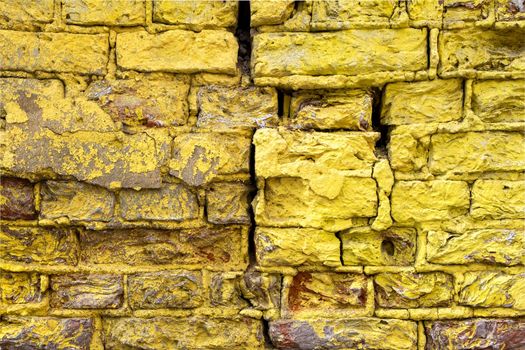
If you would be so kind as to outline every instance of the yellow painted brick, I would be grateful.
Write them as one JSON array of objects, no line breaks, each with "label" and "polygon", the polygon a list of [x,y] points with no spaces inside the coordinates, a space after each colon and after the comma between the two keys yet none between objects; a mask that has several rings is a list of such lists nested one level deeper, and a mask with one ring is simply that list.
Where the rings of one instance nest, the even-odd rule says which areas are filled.
[{"label": "yellow painted brick", "polygon": [[518,1],[510,0],[495,0],[496,14],[496,19],[499,21],[521,21],[525,19],[525,8],[522,3]]},{"label": "yellow painted brick", "polygon": [[124,70],[133,70],[149,72],[160,71],[179,73],[193,73],[202,72],[235,74],[236,70],[238,44],[232,33],[226,31],[210,30],[204,30],[198,33],[181,30],[172,30],[157,34],[149,34],[144,31],[121,33],[117,35],[117,65]]},{"label": "yellow painted brick", "polygon": [[40,280],[40,275],[36,273],[12,272],[4,271],[0,271],[0,303],[15,304],[23,304],[37,302],[41,301],[42,297],[42,292]]},{"label": "yellow painted brick", "polygon": [[491,80],[479,81],[474,82],[472,92],[472,108],[475,114],[483,121],[488,123],[503,122],[525,122],[525,101],[523,97],[525,94],[525,80],[509,80],[505,81]]},{"label": "yellow painted brick", "polygon": [[427,165],[428,149],[428,144],[421,139],[415,137],[411,133],[409,129],[405,130],[402,125],[391,131],[390,140],[387,145],[389,159],[392,169],[397,171],[414,172],[420,170]]},{"label": "yellow painted brick", "polygon": [[153,18],[154,22],[179,25],[195,26],[201,28],[209,28],[234,27],[237,22],[238,2],[231,0],[222,1],[164,0],[154,0],[153,5]]},{"label": "yellow painted brick", "polygon": [[525,181],[509,181],[487,180],[477,180],[472,189],[472,198],[471,215],[477,219],[494,219],[517,218],[525,218]]},{"label": "yellow painted brick", "polygon": [[493,20],[493,14],[494,0],[444,0],[443,23],[445,27],[450,27],[456,25],[463,26],[474,23],[482,23],[487,21],[491,23]]},{"label": "yellow painted brick", "polygon": [[206,198],[207,218],[209,222],[216,224],[250,224],[251,221],[249,211],[249,194],[250,188],[244,184],[240,183],[222,183],[214,183],[206,194]]},{"label": "yellow painted brick", "polygon": [[62,5],[66,23],[70,24],[91,25],[106,25],[121,26],[140,25],[145,23],[146,12],[145,11],[145,0],[79,0],[64,0]]},{"label": "yellow painted brick", "polygon": [[255,27],[263,25],[270,25],[281,24],[290,17],[294,8],[294,0],[250,0],[251,26]]},{"label": "yellow painted brick", "polygon": [[52,22],[54,9],[54,0],[48,0],[34,1],[30,0],[2,0],[0,3],[0,13],[3,13],[0,17],[0,26],[4,28],[10,28],[14,25],[19,24],[40,24]]}]

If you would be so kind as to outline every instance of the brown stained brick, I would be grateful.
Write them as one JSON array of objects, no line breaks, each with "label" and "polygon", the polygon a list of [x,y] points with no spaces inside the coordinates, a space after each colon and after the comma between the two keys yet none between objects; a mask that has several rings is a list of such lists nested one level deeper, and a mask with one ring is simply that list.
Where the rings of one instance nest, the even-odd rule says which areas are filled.
[{"label": "brown stained brick", "polygon": [[11,304],[22,304],[40,302],[42,297],[40,279],[40,275],[37,273],[14,272],[0,271],[0,302]]},{"label": "brown stained brick", "polygon": [[36,213],[34,200],[33,185],[28,181],[23,179],[7,177],[0,177],[0,218],[4,220],[12,220],[23,219],[28,220],[36,218]]}]

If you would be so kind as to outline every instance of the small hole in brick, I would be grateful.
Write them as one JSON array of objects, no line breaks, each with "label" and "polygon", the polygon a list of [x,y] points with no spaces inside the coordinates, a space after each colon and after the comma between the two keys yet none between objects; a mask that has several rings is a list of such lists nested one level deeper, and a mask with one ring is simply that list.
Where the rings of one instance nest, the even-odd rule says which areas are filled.
[{"label": "small hole in brick", "polygon": [[390,256],[393,256],[395,252],[395,248],[393,243],[389,240],[383,240],[382,244],[381,245],[381,250],[383,254],[386,254]]}]

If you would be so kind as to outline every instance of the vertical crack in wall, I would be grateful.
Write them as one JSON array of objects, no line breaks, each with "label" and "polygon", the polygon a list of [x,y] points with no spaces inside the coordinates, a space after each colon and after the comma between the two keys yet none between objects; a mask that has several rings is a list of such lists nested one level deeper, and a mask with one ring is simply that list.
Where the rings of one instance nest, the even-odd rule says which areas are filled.
[{"label": "vertical crack in wall", "polygon": [[250,76],[251,43],[250,26],[251,26],[250,19],[250,1],[239,1],[238,16],[238,20],[237,27],[235,33],[239,44],[238,59],[238,64],[242,74]]},{"label": "vertical crack in wall", "polygon": [[372,109],[372,122],[373,130],[380,133],[380,138],[376,144],[376,155],[386,158],[387,154],[386,148],[389,140],[388,132],[389,130],[388,126],[381,123],[381,112],[383,100],[384,88],[373,88],[372,91],[373,100]]}]

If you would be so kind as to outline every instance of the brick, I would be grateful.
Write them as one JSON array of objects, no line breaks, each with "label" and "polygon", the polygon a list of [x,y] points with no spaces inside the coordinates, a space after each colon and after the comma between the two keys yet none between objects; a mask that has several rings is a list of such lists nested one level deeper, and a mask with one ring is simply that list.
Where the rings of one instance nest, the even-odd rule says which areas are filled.
[{"label": "brick", "polygon": [[477,180],[474,184],[472,190],[472,194],[471,215],[477,219],[494,219],[517,218],[525,218],[525,181],[519,181],[482,180]]},{"label": "brick", "polygon": [[[412,29],[378,29],[373,31],[367,30],[351,30],[332,33],[264,33],[255,35],[253,39],[252,65],[255,78],[262,77],[283,77],[293,75],[306,75],[319,76],[321,80],[326,75],[353,75],[397,71],[417,71],[425,69],[427,65],[426,44],[426,30]],[[283,61],[277,57],[289,57]],[[375,50],[376,45],[382,50]]]},{"label": "brick", "polygon": [[462,119],[463,99],[463,89],[461,80],[432,80],[434,81],[416,82],[412,82],[408,83],[404,82],[389,84],[386,87],[381,114],[381,123],[388,125],[396,125],[456,121]]},{"label": "brick", "polygon": [[439,134],[433,135],[431,139],[429,169],[434,174],[441,174],[449,172],[460,173],[472,173],[488,171],[521,171],[525,169],[525,148],[521,146],[525,143],[525,136],[523,133],[499,132],[474,132],[451,134]]},{"label": "brick", "polygon": [[66,275],[52,275],[50,280],[51,292],[50,305],[55,308],[74,309],[111,309],[121,307],[124,293],[122,276],[105,274],[70,274]]},{"label": "brick", "polygon": [[[206,349],[234,348],[243,349],[252,349],[262,348],[264,342],[262,334],[262,323],[258,320],[250,318],[227,319],[219,318],[193,318],[153,317],[148,319],[136,318],[109,318],[104,320],[105,341],[105,350],[122,349],[126,347],[146,347],[152,350],[162,350],[167,348]],[[160,331],[163,337],[158,337]]]},{"label": "brick", "polygon": [[277,92],[275,89],[267,87],[237,87],[233,88],[214,86],[206,86],[200,88],[197,95],[197,101],[199,110],[196,126],[215,129],[250,128],[276,126],[278,122],[278,105]]},{"label": "brick", "polygon": [[239,173],[247,173],[249,169],[249,158],[251,139],[248,137],[240,135],[212,133],[194,133],[190,134],[184,134],[175,137],[173,145],[172,159],[169,164],[170,170],[170,175],[177,177],[192,186],[200,186],[209,182],[219,175],[227,175]]},{"label": "brick", "polygon": [[42,298],[41,284],[40,275],[37,273],[33,273],[0,271],[0,302],[8,304],[23,304],[40,302]]},{"label": "brick", "polygon": [[4,349],[53,349],[88,350],[92,348],[91,343],[95,330],[95,325],[93,319],[87,318],[69,318],[8,316],[0,322],[0,348]]},{"label": "brick", "polygon": [[159,271],[161,272],[139,273],[128,276],[128,283],[129,303],[132,309],[149,309],[172,308],[181,308],[185,309],[199,307],[203,302],[203,284],[201,272],[189,271]]},{"label": "brick", "polygon": [[493,7],[493,0],[481,0],[474,3],[469,0],[444,0],[443,19],[443,25],[446,27],[450,27],[455,25],[464,26],[471,23],[483,23],[483,21],[489,20],[492,15]]},{"label": "brick", "polygon": [[299,178],[271,178],[266,180],[264,191],[259,193],[254,206],[256,222],[260,225],[277,226],[283,226],[287,227],[294,226],[320,228],[333,231],[347,228],[352,226],[355,218],[364,217],[374,217],[377,212],[376,182],[372,179],[366,178],[343,177],[342,184],[331,182],[331,178],[326,178],[326,186],[334,186],[330,190],[337,189],[336,196],[330,196],[323,193],[319,194],[306,181]]},{"label": "brick", "polygon": [[196,73],[200,72],[221,73],[233,75],[236,71],[238,44],[232,33],[224,31],[210,30],[204,30],[198,33],[180,30],[171,30],[158,34],[149,34],[144,31],[120,33],[117,36],[117,64],[121,69],[143,71],[147,72],[162,71],[176,73]]},{"label": "brick", "polygon": [[427,235],[427,261],[439,264],[463,264],[474,263],[497,264],[510,266],[520,264],[525,264],[525,231],[521,229],[516,230],[512,229],[479,229],[475,230],[470,230],[459,234],[443,231],[429,231]]},{"label": "brick", "polygon": [[22,227],[12,227],[2,226],[0,229],[0,260],[7,262],[22,263],[33,263],[45,265],[59,264],[72,265],[76,265],[78,258],[78,243],[74,229],[68,228],[44,228]]},{"label": "brick", "polygon": [[108,36],[104,34],[42,33],[19,32],[0,30],[0,67],[5,70],[16,70],[32,72],[36,71],[53,72],[71,72],[85,74],[101,75],[105,74],[109,53],[109,45]]},{"label": "brick", "polygon": [[271,25],[280,24],[290,17],[294,8],[294,0],[279,0],[275,1],[261,0],[254,0],[250,2],[251,20],[250,24],[253,27],[264,25]]},{"label": "brick", "polygon": [[373,98],[369,91],[361,90],[348,90],[341,92],[318,93],[306,92],[300,92],[293,94],[290,107],[290,118],[288,122],[291,127],[297,129],[307,129],[324,130],[341,129],[361,131],[372,131],[372,106]]},{"label": "brick", "polygon": [[288,131],[281,129],[267,129],[256,130],[253,141],[256,148],[255,153],[255,164],[257,176],[267,177],[286,176],[301,176],[305,178],[319,174],[342,174],[346,170],[370,170],[377,159],[374,153],[375,143],[380,136],[376,133],[345,132],[337,133]]},{"label": "brick", "polygon": [[395,266],[404,266],[411,265],[415,262],[416,244],[416,230],[409,228],[393,228],[383,231],[375,231],[368,228],[352,228],[341,233],[342,247],[343,252],[342,257],[345,265],[357,265],[380,266],[388,265]]},{"label": "brick", "polygon": [[464,278],[458,287],[459,304],[474,307],[497,307],[512,308],[521,310],[525,310],[525,301],[522,296],[525,295],[525,274],[518,274],[514,275],[493,271],[487,272],[468,272],[464,274]]},{"label": "brick", "polygon": [[153,3],[153,21],[157,22],[169,24],[193,26],[200,28],[217,28],[234,27],[237,23],[238,2],[233,0],[219,1],[186,1],[177,0],[173,1],[169,0],[155,0]]},{"label": "brick", "polygon": [[82,220],[91,221],[95,220],[102,221],[110,221],[112,217],[115,203],[114,195],[110,192],[103,188],[79,182],[46,181],[41,189],[41,210],[40,217],[47,219],[55,219],[65,217],[73,221]]},{"label": "brick", "polygon": [[251,224],[250,211],[250,205],[249,201],[250,189],[248,186],[242,183],[214,183],[206,193],[206,198],[207,218],[209,222],[216,224]]},{"label": "brick", "polygon": [[426,25],[433,27],[442,27],[442,19],[444,7],[443,5],[444,1],[442,2],[437,1],[433,0],[422,0],[420,1],[415,1],[407,2],[407,10],[409,19],[419,24],[423,23]]},{"label": "brick", "polygon": [[293,279],[288,291],[287,306],[291,312],[301,312],[308,311],[312,313],[321,312],[334,312],[364,307],[367,300],[367,279],[366,275],[342,273],[331,273],[299,272]]},{"label": "brick", "polygon": [[[439,74],[450,76],[461,76],[465,74],[476,72],[523,72],[525,69],[525,65],[522,58],[525,52],[525,47],[520,39],[523,35],[523,29],[487,30],[481,31],[475,27],[470,29],[454,30],[446,30],[441,32],[439,38],[439,49],[440,57]],[[469,54],[462,54],[467,51]]]},{"label": "brick", "polygon": [[275,274],[263,273],[251,268],[244,272],[241,283],[241,289],[243,293],[243,298],[248,300],[254,309],[259,310],[279,309],[281,304],[281,285],[282,287],[281,279],[281,275]]},{"label": "brick", "polygon": [[417,172],[427,165],[428,159],[428,142],[425,142],[428,137],[418,138],[416,133],[414,133],[414,126],[410,125],[402,125],[394,128],[390,133],[390,142],[387,143],[388,156],[392,169],[397,171],[410,172]]},{"label": "brick", "polygon": [[131,189],[122,190],[119,195],[121,217],[127,220],[167,220],[180,221],[194,219],[198,217],[199,213],[199,205],[196,195],[188,188],[182,184],[168,184],[158,189],[143,189],[138,191]]},{"label": "brick", "polygon": [[145,18],[146,14],[144,0],[114,0],[110,1],[88,0],[65,0],[62,5],[66,23],[70,24],[91,25],[104,25],[121,26],[140,25],[145,23]]},{"label": "brick", "polygon": [[0,218],[4,220],[13,220],[22,219],[29,220],[36,217],[35,205],[34,200],[33,185],[28,181],[24,179],[6,177],[2,176],[0,180]]},{"label": "brick", "polygon": [[506,81],[492,80],[474,82],[472,89],[472,108],[474,112],[482,121],[487,123],[506,122],[521,122],[525,121],[525,100],[522,98],[525,94],[525,80],[510,80]]},{"label": "brick", "polygon": [[212,275],[209,290],[210,305],[213,307],[226,307],[229,309],[240,309],[249,306],[249,304],[243,297],[240,284],[240,278],[236,276],[231,276],[221,273]]},{"label": "brick", "polygon": [[257,227],[255,231],[255,242],[257,258],[258,263],[262,266],[296,266],[300,265],[319,266],[340,266],[339,249],[340,243],[334,233],[316,229],[282,228]]},{"label": "brick", "polygon": [[395,184],[392,191],[391,200],[391,214],[394,220],[401,223],[408,223],[437,220],[445,220],[463,215],[467,213],[470,205],[470,194],[467,182],[457,181],[436,180],[434,181],[400,181]]},{"label": "brick", "polygon": [[21,24],[27,25],[28,24],[41,25],[52,22],[53,19],[54,1],[52,0],[32,1],[28,0],[2,0],[0,3],[0,13],[2,13],[2,17],[0,17],[0,27],[7,28],[11,28]]},{"label": "brick", "polygon": [[188,107],[187,98],[189,90],[189,79],[177,77],[157,79],[141,77],[141,80],[123,80],[109,81],[105,80],[93,82],[86,91],[87,98],[96,102],[115,121],[120,121],[126,125],[135,126],[143,125],[148,126],[167,126],[172,125],[177,126],[186,124],[188,116]]},{"label": "brick", "polygon": [[497,21],[519,21],[525,19],[525,7],[517,1],[511,0],[495,0],[495,7],[496,17]]},{"label": "brick", "polygon": [[417,346],[417,326],[415,322],[393,319],[363,318],[354,318],[339,320],[320,319],[308,320],[283,320],[270,321],[269,333],[273,344],[278,348],[292,348],[296,349],[307,348],[313,349],[318,348],[343,349],[356,348],[402,350],[415,350]]},{"label": "brick", "polygon": [[518,319],[469,319],[467,320],[447,320],[441,321],[425,322],[426,345],[425,350],[440,349],[448,350],[463,349],[481,348],[488,349],[519,349],[525,346],[525,321]]},{"label": "brick", "polygon": [[82,231],[80,235],[81,261],[93,264],[123,264],[132,266],[155,265],[161,266],[169,264],[184,265],[198,264],[222,269],[235,267],[242,263],[246,254],[243,250],[242,243],[243,236],[239,228],[231,228],[217,229],[201,228],[186,230],[164,230],[140,229],[101,231]]},{"label": "brick", "polygon": [[434,273],[383,273],[379,274],[374,277],[375,294],[376,305],[388,308],[412,308],[449,306],[452,301],[453,280],[452,276],[441,272]]}]

